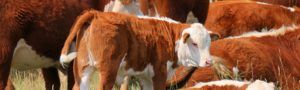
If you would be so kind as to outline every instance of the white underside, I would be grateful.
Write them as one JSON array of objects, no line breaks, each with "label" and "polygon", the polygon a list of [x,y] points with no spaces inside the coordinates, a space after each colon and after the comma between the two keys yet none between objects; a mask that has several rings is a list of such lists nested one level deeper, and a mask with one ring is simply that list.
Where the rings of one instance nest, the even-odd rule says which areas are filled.
[{"label": "white underside", "polygon": [[59,61],[58,60],[56,61],[50,58],[43,56],[40,55],[36,53],[37,52],[33,50],[31,46],[28,45],[24,39],[20,39],[18,42],[16,47],[14,51],[12,63],[12,68],[14,68],[20,70],[25,70],[41,68],[51,67],[54,66],[59,65]]},{"label": "white underside", "polygon": [[244,82],[232,80],[222,80],[218,81],[214,81],[202,83],[202,82],[197,83],[196,85],[191,88],[201,88],[205,86],[230,86],[243,87],[241,86],[251,83],[249,82]]},{"label": "white underside", "polygon": [[[141,90],[153,90],[153,83],[152,79],[155,75],[153,67],[151,64],[149,64],[145,67],[143,71],[135,71],[131,68],[127,70],[125,69],[126,63],[125,59],[126,55],[126,53],[124,57],[123,57],[121,62],[120,65],[116,79],[116,84],[119,85],[126,82],[123,82],[126,76],[134,76],[139,80],[141,85],[143,89]],[[88,56],[89,60],[88,65],[84,70],[82,74],[80,85],[81,90],[85,90],[89,89],[89,84],[88,82],[91,75],[95,70],[94,68],[97,61],[91,53],[90,52]],[[175,71],[176,70],[172,68],[173,62],[168,62],[167,65],[168,74],[168,78],[172,77]]]},{"label": "white underside", "polygon": [[195,86],[191,87],[192,88],[199,88],[199,89],[204,87],[206,86],[210,87],[217,86],[234,86],[240,88],[245,85],[247,85],[249,86],[245,89],[248,90],[274,90],[275,86],[272,82],[268,83],[264,81],[259,80],[255,80],[257,81],[250,83],[252,82],[244,81],[228,80],[220,80],[218,81],[214,81],[201,83],[201,82],[196,84]]},{"label": "white underside", "polygon": [[153,90],[153,83],[152,79],[154,76],[155,75],[153,67],[151,64],[148,64],[144,70],[142,71],[135,71],[131,68],[127,70],[125,68],[126,64],[126,60],[125,62],[124,60],[126,56],[127,55],[125,55],[121,62],[116,81],[117,85],[121,85],[123,83],[125,76],[134,76],[139,80],[141,84],[143,89],[141,90]]},{"label": "white underside", "polygon": [[86,67],[83,71],[83,73],[81,79],[80,86],[80,90],[89,90],[90,89],[89,86],[90,78],[91,74],[95,71],[94,67],[90,66]]}]

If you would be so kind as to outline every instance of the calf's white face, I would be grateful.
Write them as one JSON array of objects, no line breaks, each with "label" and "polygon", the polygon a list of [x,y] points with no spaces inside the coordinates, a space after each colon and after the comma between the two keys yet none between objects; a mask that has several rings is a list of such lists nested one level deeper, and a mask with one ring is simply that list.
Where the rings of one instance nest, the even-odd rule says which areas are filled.
[{"label": "calf's white face", "polygon": [[199,23],[194,23],[196,24],[192,24],[191,27],[188,28],[183,31],[180,39],[176,43],[176,49],[179,61],[177,62],[180,64],[185,66],[202,67],[207,66],[210,64],[211,60],[209,49],[211,41],[210,35],[207,30],[203,25]]}]

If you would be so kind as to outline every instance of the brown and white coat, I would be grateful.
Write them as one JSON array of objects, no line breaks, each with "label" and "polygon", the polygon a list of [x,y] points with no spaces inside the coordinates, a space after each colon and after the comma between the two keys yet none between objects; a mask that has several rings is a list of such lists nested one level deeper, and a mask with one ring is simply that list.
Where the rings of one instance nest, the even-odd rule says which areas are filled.
[{"label": "brown and white coat", "polygon": [[[155,89],[165,89],[166,78],[172,74],[173,70],[178,64],[182,64],[186,66],[199,66],[203,67],[208,65],[210,63],[209,46],[211,41],[210,34],[206,31],[205,27],[198,23],[192,24],[180,24],[174,21],[167,22],[147,17],[139,17],[113,13],[102,13],[92,10],[86,12],[80,16],[74,25],[61,53],[61,63],[70,62],[73,58],[78,57],[74,64],[75,75],[76,83],[75,88],[88,89],[88,79],[91,73],[97,69],[100,73],[100,82],[99,89],[111,89],[116,80],[117,84],[121,83],[125,75],[136,76],[141,82],[144,89],[148,90]],[[71,48],[73,44],[76,36],[76,51]],[[168,20],[167,18],[159,18],[161,19]],[[213,33],[211,36],[215,36]]]}]

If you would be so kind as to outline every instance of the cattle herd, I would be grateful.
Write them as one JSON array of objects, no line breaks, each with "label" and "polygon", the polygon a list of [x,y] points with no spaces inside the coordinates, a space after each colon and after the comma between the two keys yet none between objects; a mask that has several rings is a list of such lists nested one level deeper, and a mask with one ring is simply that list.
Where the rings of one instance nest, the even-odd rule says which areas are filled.
[{"label": "cattle herd", "polygon": [[[45,90],[59,90],[61,83],[59,78],[58,71],[62,71],[68,78],[67,85],[67,90],[89,90],[91,75],[97,70],[100,82],[96,84],[99,90],[110,90],[117,86],[121,86],[121,89],[127,90],[128,83],[134,76],[140,84],[141,89],[146,90],[182,89],[191,90],[272,90],[276,89],[283,90],[300,90],[300,0],[0,0],[0,90],[15,90],[14,86],[9,78],[9,73],[12,68],[20,70],[41,69],[45,83]],[[187,18],[190,11],[197,19],[198,23],[187,23]]]}]

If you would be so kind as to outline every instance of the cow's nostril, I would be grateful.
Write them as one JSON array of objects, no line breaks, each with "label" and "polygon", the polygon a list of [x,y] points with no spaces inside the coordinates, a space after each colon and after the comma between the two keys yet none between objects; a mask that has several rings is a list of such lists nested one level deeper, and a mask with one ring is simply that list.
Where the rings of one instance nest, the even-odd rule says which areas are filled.
[{"label": "cow's nostril", "polygon": [[211,64],[211,60],[209,60],[205,62],[208,66],[209,65]]}]

